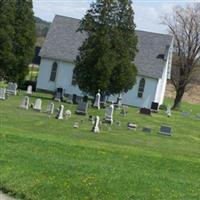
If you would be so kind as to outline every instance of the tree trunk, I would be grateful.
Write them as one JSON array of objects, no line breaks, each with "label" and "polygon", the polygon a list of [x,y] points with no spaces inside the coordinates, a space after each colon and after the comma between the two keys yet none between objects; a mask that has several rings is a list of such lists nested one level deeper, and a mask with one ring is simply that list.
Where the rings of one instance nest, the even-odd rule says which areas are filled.
[{"label": "tree trunk", "polygon": [[181,86],[183,87],[179,87],[176,91],[176,96],[174,101],[174,105],[173,105],[172,109],[179,109],[181,104],[182,98],[184,94],[185,90],[185,86]]}]

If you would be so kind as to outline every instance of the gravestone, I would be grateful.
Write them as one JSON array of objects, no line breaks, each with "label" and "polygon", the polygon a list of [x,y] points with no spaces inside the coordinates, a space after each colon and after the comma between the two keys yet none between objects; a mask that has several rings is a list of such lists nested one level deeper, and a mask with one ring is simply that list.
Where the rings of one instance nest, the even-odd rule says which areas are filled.
[{"label": "gravestone", "polygon": [[197,119],[200,119],[200,113],[197,113],[196,116]]},{"label": "gravestone", "polygon": [[83,102],[88,102],[88,96],[84,96],[83,98]]},{"label": "gravestone", "polygon": [[181,112],[181,115],[185,117],[189,117],[190,116],[190,112],[186,112],[185,111]]},{"label": "gravestone", "polygon": [[67,119],[71,117],[72,114],[70,110],[66,110],[65,113],[65,115]]},{"label": "gravestone", "polygon": [[172,129],[171,128],[171,127],[163,125],[160,127],[160,129],[159,133],[164,135],[171,136]]},{"label": "gravestone", "polygon": [[99,126],[100,120],[99,116],[96,116],[95,118],[94,125],[92,129],[92,132],[97,133],[101,132],[100,131]]},{"label": "gravestone", "polygon": [[38,98],[37,100],[36,98],[35,104],[34,102],[33,109],[36,111],[41,111],[42,101],[42,100]]},{"label": "gravestone", "polygon": [[113,117],[114,107],[113,103],[106,109],[104,121],[109,123],[112,124],[113,124]]},{"label": "gravestone", "polygon": [[98,90],[98,94],[97,92],[93,106],[94,107],[98,109],[100,109],[100,101],[101,95],[100,94],[100,90]]},{"label": "gravestone", "polygon": [[79,128],[79,123],[78,122],[74,122],[73,127],[74,128]]},{"label": "gravestone", "polygon": [[6,89],[4,88],[0,88],[0,100],[5,100],[6,99],[6,95],[5,97],[6,93]]},{"label": "gravestone", "polygon": [[146,133],[151,133],[151,129],[146,127],[145,127],[141,130]]},{"label": "gravestone", "polygon": [[54,101],[56,101],[60,102],[62,97],[62,95],[60,91],[56,91],[55,95],[54,96]]},{"label": "gravestone", "polygon": [[56,119],[61,120],[63,119],[64,106],[62,105],[61,104],[58,112],[56,116]]},{"label": "gravestone", "polygon": [[120,121],[116,121],[115,124],[117,127],[121,126],[121,122]]},{"label": "gravestone", "polygon": [[123,116],[126,116],[128,112],[127,113],[127,109],[128,107],[123,105],[122,108],[121,112],[119,113]]},{"label": "gravestone", "polygon": [[68,103],[73,104],[73,95],[69,94],[66,101]]},{"label": "gravestone", "polygon": [[76,114],[86,115],[87,114],[88,104],[87,102],[80,102],[78,105],[78,107],[76,111]]},{"label": "gravestone", "polygon": [[106,95],[101,95],[100,100],[100,108],[105,108],[106,106]]},{"label": "gravestone", "polygon": [[52,102],[50,102],[47,107],[47,112],[50,116],[51,115],[54,113],[54,103]]},{"label": "gravestone", "polygon": [[120,108],[122,105],[122,96],[120,94],[117,98],[117,100],[115,104],[115,107]]},{"label": "gravestone", "polygon": [[22,99],[22,102],[20,106],[20,108],[27,109],[29,108],[29,98],[30,97],[26,96]]},{"label": "gravestone", "polygon": [[33,94],[32,93],[32,85],[29,85],[27,88],[27,92],[25,92],[29,95]]},{"label": "gravestone", "polygon": [[159,107],[159,103],[155,102],[152,102],[151,106],[151,110],[154,112],[158,112]]},{"label": "gravestone", "polygon": [[148,115],[151,116],[151,109],[145,108],[141,108],[140,110],[140,114]]},{"label": "gravestone", "polygon": [[166,113],[167,117],[171,117],[171,106],[169,105],[168,104]]},{"label": "gravestone", "polygon": [[12,82],[9,82],[6,90],[6,93],[16,95],[17,93],[17,84]]},{"label": "gravestone", "polygon": [[136,131],[137,127],[137,125],[132,123],[128,123],[127,126],[127,127],[129,130],[133,130]]},{"label": "gravestone", "polygon": [[72,100],[73,104],[77,104],[77,99],[76,101],[77,95],[75,94],[73,94]]},{"label": "gravestone", "polygon": [[83,98],[80,96],[76,96],[76,103],[78,104],[82,102]]}]

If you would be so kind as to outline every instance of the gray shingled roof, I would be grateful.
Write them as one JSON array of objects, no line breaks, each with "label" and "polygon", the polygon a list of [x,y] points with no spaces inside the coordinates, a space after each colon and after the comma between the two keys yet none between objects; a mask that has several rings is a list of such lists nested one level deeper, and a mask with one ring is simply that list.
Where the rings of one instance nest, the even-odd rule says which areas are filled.
[{"label": "gray shingled roof", "polygon": [[[40,56],[44,58],[49,58],[64,61],[73,62],[78,54],[78,49],[87,36],[86,33],[77,32],[79,25],[80,20],[72,18],[56,15],[51,26],[46,38],[44,45],[40,52]],[[138,48],[139,52],[137,54],[134,62],[136,65],[138,70],[138,74],[154,78],[161,78],[166,61],[162,58],[166,51],[166,47],[171,45],[172,40],[172,36],[168,35],[148,32],[142,31],[137,30],[136,33],[138,37]],[[159,54],[161,58],[158,58]]]}]

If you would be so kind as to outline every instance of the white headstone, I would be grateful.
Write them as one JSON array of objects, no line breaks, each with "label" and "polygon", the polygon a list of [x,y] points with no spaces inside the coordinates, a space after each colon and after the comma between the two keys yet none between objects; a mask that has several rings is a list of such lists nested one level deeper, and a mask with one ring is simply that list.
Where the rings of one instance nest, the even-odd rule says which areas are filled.
[{"label": "white headstone", "polygon": [[100,109],[100,102],[101,94],[100,96],[100,91],[99,89],[97,95],[96,93],[95,101],[93,105],[93,107],[97,107],[96,108]]},{"label": "white headstone", "polygon": [[50,115],[54,113],[54,103],[52,102],[50,102],[47,107],[47,113]]},{"label": "white headstone", "polygon": [[27,94],[31,95],[32,93],[32,85],[29,85],[27,88]]},{"label": "white headstone", "polygon": [[56,119],[62,120],[63,118],[64,106],[62,104],[59,109],[59,111],[56,117]]},{"label": "white headstone", "polygon": [[0,88],[0,98],[1,100],[5,100],[6,89],[4,88]]},{"label": "white headstone", "polygon": [[113,114],[114,108],[113,101],[112,103],[106,110],[105,117],[105,121],[111,123],[112,125],[113,121]]},{"label": "white headstone", "polygon": [[127,126],[129,130],[136,130],[137,129],[137,125],[132,123],[128,123]]},{"label": "white headstone", "polygon": [[171,106],[169,104],[167,107],[167,112],[166,110],[167,117],[171,117]]},{"label": "white headstone", "polygon": [[74,122],[73,127],[75,128],[79,128],[79,123],[78,122]]},{"label": "white headstone", "polygon": [[99,126],[100,120],[99,116],[96,116],[95,119],[94,125],[92,129],[93,132],[96,133],[100,132]]},{"label": "white headstone", "polygon": [[33,109],[37,111],[41,111],[42,101],[42,100],[38,98],[39,99],[36,99],[34,106],[33,104]]},{"label": "white headstone", "polygon": [[29,108],[29,98],[30,97],[26,96],[22,99],[22,102],[20,106],[20,108],[27,109]]},{"label": "white headstone", "polygon": [[66,118],[70,118],[72,113],[71,112],[70,110],[66,110],[65,113]]}]

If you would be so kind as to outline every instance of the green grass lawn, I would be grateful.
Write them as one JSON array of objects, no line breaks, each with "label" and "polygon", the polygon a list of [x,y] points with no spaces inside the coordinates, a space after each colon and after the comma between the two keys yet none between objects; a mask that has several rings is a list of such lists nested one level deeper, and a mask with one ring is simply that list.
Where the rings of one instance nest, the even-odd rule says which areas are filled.
[{"label": "green grass lawn", "polygon": [[[0,101],[0,189],[12,195],[23,199],[42,200],[73,200],[77,199],[106,200],[191,200],[200,200],[200,121],[194,117],[196,113],[200,113],[200,106],[184,103],[182,109],[186,111],[192,111],[192,116],[187,118],[180,115],[180,112],[172,112],[172,118],[167,118],[162,110],[151,117],[141,115],[137,113],[138,109],[134,108],[129,108],[127,117],[122,117],[119,110],[114,112],[114,120],[122,121],[120,128],[114,124],[110,126],[101,125],[101,134],[95,134],[91,132],[92,125],[87,116],[78,116],[73,114],[71,119],[57,120],[54,117],[48,118],[46,113],[20,109],[19,107],[23,93],[18,96],[12,97],[5,101]],[[145,134],[141,130],[133,131],[127,130],[126,126],[128,122],[134,122],[140,127],[146,126],[152,128],[152,134]],[[173,136],[164,136],[157,133],[161,124],[166,124],[171,126],[173,130]],[[43,99],[43,110],[44,112],[50,99],[50,95],[38,93],[31,97],[32,104],[37,96]],[[89,107],[89,114],[93,115],[98,114],[102,120],[105,110],[98,111]],[[71,109],[74,113],[76,106],[64,103],[65,109]],[[76,121],[80,123],[80,129],[74,129],[72,123]],[[171,102],[168,98],[167,104]],[[60,103],[56,103],[57,108]]]}]

